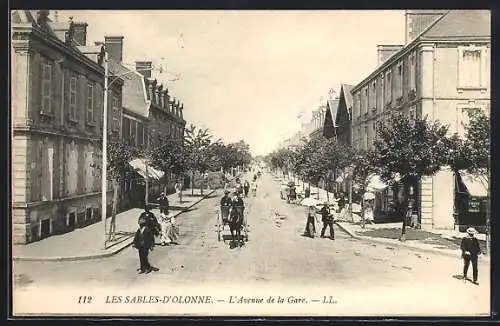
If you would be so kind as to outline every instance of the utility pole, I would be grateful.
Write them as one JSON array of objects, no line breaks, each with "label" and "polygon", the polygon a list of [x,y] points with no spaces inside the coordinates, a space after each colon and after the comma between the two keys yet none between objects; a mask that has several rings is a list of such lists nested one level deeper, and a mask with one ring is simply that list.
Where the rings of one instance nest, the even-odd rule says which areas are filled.
[{"label": "utility pole", "polygon": [[104,249],[106,249],[107,241],[106,233],[107,233],[106,225],[107,209],[107,130],[108,98],[108,59],[108,54],[106,50],[104,53],[105,56],[104,61],[105,70],[104,87],[104,101],[103,124],[103,136],[102,151],[103,155],[102,170],[102,186],[101,184],[102,198],[101,208],[104,230]]}]

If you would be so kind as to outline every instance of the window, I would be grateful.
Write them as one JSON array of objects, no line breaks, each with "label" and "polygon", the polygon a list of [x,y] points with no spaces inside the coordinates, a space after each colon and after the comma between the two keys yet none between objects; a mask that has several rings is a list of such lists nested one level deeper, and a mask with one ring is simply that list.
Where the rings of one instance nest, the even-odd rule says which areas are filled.
[{"label": "window", "polygon": [[87,86],[87,106],[86,104],[87,112],[87,122],[92,123],[95,121],[94,118],[94,86],[92,83],[88,83]]},{"label": "window", "polygon": [[390,71],[386,73],[385,84],[385,103],[390,103],[392,99],[392,91],[391,86],[392,88],[392,82],[391,73]]},{"label": "window", "polygon": [[49,201],[53,199],[54,178],[54,165],[53,167],[54,159],[54,148],[50,147],[46,149],[46,146],[42,145],[42,156],[41,161],[42,159],[41,166],[41,201]]},{"label": "window", "polygon": [[75,121],[77,121],[77,78],[74,74],[70,76],[69,99],[69,116],[70,120]]},{"label": "window", "polygon": [[416,66],[415,53],[412,53],[409,58],[409,72],[410,70],[409,77],[409,87],[410,91],[416,90]]},{"label": "window", "polygon": [[364,130],[364,149],[368,149],[368,126],[365,125]]},{"label": "window", "polygon": [[397,67],[398,76],[396,77],[398,78],[396,88],[396,97],[398,98],[402,97],[403,93],[402,91],[403,89],[403,66],[401,62],[400,62]]},{"label": "window", "polygon": [[129,134],[130,144],[133,146],[137,146],[137,121],[133,120],[131,120],[130,123],[130,129]]},{"label": "window", "polygon": [[113,124],[112,128],[114,129],[112,130],[119,130],[120,125],[119,121],[120,117],[120,111],[119,98],[115,95],[113,95],[112,102],[112,113],[113,117],[112,118]]},{"label": "window", "polygon": [[369,95],[369,108],[372,109],[376,107],[376,96],[377,84],[376,80],[372,82],[371,91]]},{"label": "window", "polygon": [[385,90],[385,81],[383,73],[380,77],[380,85],[379,87],[380,95],[381,111],[385,110],[384,109],[385,101],[384,103],[385,98],[384,94]]},{"label": "window", "polygon": [[415,120],[416,120],[417,116],[416,107],[416,105],[412,105],[409,109],[409,118]]},{"label": "window", "polygon": [[356,108],[359,118],[361,115],[361,92],[358,92],[356,95],[356,102],[357,110]]},{"label": "window", "polygon": [[483,47],[469,46],[467,47],[459,47],[459,60],[458,83],[458,88],[486,88],[486,80],[485,78],[487,73],[486,64],[486,49]]},{"label": "window", "polygon": [[138,146],[143,146],[144,144],[144,128],[142,123],[138,122],[137,125],[137,140]]},{"label": "window", "polygon": [[368,111],[368,90],[369,86],[368,86],[364,88],[363,93],[363,105],[362,103],[363,109],[363,113],[367,113]]},{"label": "window", "polygon": [[52,113],[51,101],[52,97],[52,67],[51,63],[46,61],[42,63],[42,74],[41,79],[42,77],[41,86],[41,113]]}]

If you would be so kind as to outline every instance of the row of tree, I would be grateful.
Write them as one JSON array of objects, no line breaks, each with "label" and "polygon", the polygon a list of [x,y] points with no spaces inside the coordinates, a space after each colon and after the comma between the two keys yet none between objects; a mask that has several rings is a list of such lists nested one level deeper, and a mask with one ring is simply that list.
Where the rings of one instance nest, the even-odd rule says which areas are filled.
[{"label": "row of tree", "polygon": [[[332,181],[332,176],[344,178],[348,177],[364,192],[371,174],[379,174],[382,180],[391,185],[402,179],[406,180],[405,184],[416,184],[424,176],[432,176],[443,168],[449,168],[456,173],[464,171],[479,178],[489,194],[490,186],[490,152],[489,117],[483,112],[479,110],[469,112],[469,123],[465,126],[465,134],[461,136],[455,133],[450,136],[449,127],[437,121],[431,121],[426,118],[412,119],[398,113],[391,114],[376,124],[376,135],[373,145],[369,150],[361,150],[335,142],[334,140],[321,138],[305,139],[297,146],[277,150],[265,157],[269,166],[298,176],[307,181],[316,185],[322,180],[326,183]],[[487,216],[487,236],[489,249],[489,221],[490,213],[488,209]],[[404,239],[405,225],[407,219],[403,218],[402,239]]]},{"label": "row of tree", "polygon": [[202,129],[191,125],[185,129],[184,138],[172,138],[168,137],[158,138],[149,146],[142,148],[131,146],[120,140],[109,140],[107,147],[108,163],[107,167],[108,177],[113,182],[113,201],[109,237],[113,235],[117,209],[118,190],[123,180],[130,180],[136,178],[136,173],[129,163],[132,159],[141,158],[147,165],[164,172],[166,177],[172,174],[176,175],[179,181],[183,180],[186,175],[190,176],[192,192],[193,192],[195,175],[202,175],[210,171],[230,171],[237,166],[248,166],[252,160],[249,145],[242,140],[232,143],[225,144],[220,138],[215,140],[209,129]]}]

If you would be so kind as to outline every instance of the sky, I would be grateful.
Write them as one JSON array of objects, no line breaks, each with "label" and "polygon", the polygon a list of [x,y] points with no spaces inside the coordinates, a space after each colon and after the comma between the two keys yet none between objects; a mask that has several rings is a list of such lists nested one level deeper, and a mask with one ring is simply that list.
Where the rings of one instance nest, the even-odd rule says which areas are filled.
[{"label": "sky", "polygon": [[332,10],[319,11],[183,11],[167,10],[149,11],[145,10],[101,11],[72,11],[58,10],[58,21],[65,21],[71,16],[74,21],[88,22],[87,42],[103,41],[104,36],[124,36],[123,61],[132,68],[136,60],[151,60],[153,65],[166,67],[166,72],[152,74],[169,88],[170,93],[184,103],[184,117],[188,124],[210,129],[215,138],[221,138],[227,143],[242,139],[249,144],[254,155],[262,155],[271,152],[282,141],[301,129],[301,121],[309,119],[313,110],[317,109],[322,97],[326,99],[329,90],[333,88],[339,95],[341,83],[356,85],[372,72],[377,66],[377,44],[404,44],[404,11],[372,11]]}]

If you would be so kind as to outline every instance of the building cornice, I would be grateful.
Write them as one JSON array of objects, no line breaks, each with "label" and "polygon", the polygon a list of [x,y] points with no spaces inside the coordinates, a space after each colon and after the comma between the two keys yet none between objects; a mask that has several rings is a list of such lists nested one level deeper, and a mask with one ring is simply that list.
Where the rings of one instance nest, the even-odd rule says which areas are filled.
[{"label": "building cornice", "polygon": [[462,38],[453,37],[447,38],[440,37],[438,38],[432,38],[422,37],[414,40],[398,52],[389,58],[359,83],[351,89],[351,94],[364,87],[381,74],[388,70],[388,68],[398,61],[402,59],[408,54],[415,49],[420,46],[432,46],[437,43],[464,43],[487,42],[491,42],[491,37],[478,37],[470,38],[472,37]]},{"label": "building cornice", "polygon": [[26,24],[16,24],[12,26],[12,40],[11,40],[14,50],[32,50],[32,47],[30,35],[36,39],[36,40],[46,44],[51,47],[61,51],[63,55],[66,55],[71,57],[80,63],[95,71],[97,73],[104,76],[104,68],[89,58],[84,54],[78,50],[68,46],[58,39],[56,39],[34,26]]}]

